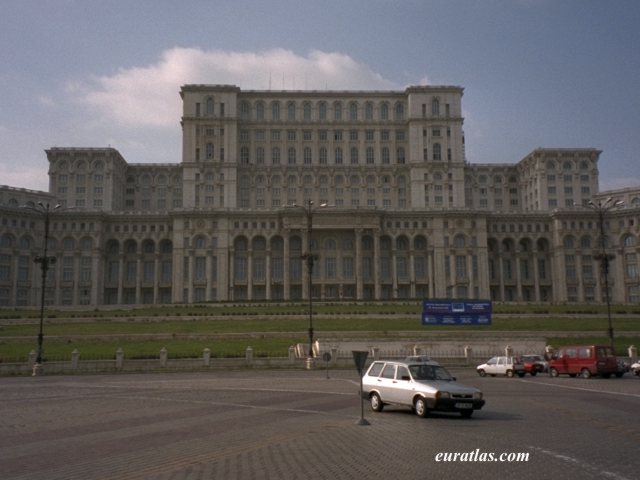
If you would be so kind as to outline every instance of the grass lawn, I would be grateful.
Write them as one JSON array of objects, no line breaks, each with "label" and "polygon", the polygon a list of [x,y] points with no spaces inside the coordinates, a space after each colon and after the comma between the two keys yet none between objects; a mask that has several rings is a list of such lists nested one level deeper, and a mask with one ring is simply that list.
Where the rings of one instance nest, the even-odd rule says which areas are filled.
[{"label": "grass lawn", "polygon": [[[123,348],[126,358],[156,358],[163,347],[168,349],[170,358],[200,357],[204,348],[210,348],[214,357],[243,356],[247,346],[251,346],[256,356],[286,356],[289,345],[307,342],[308,317],[305,303],[277,305],[265,304],[186,306],[176,306],[118,310],[47,310],[45,317],[45,357],[51,359],[68,359],[76,347],[81,353],[81,358],[102,359],[114,358],[116,349]],[[556,346],[571,344],[608,344],[606,333],[608,323],[604,306],[495,305],[492,325],[465,327],[422,326],[420,320],[420,302],[400,302],[384,304],[319,304],[314,307],[314,327],[317,335],[327,332],[371,332],[372,336],[384,337],[390,332],[469,331],[545,332],[547,343]],[[24,361],[30,351],[36,348],[39,311],[10,309],[0,309],[0,362]],[[636,306],[613,306],[617,353],[625,354],[629,345],[640,346],[640,310],[635,313]],[[588,332],[590,338],[574,338],[563,336],[564,332]],[[138,335],[151,336],[165,334],[165,339],[139,339]],[[11,324],[8,319],[28,319],[26,324]],[[192,335],[196,338],[183,338]]]}]

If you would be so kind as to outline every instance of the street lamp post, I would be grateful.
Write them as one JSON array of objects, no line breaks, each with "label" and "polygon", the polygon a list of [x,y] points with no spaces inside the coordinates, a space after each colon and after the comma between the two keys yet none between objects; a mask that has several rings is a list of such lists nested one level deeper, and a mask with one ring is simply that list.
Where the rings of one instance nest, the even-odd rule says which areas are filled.
[{"label": "street lamp post", "polygon": [[26,208],[40,214],[44,219],[44,238],[43,255],[35,257],[34,262],[40,264],[41,272],[41,288],[39,332],[37,338],[37,352],[36,361],[33,368],[33,376],[41,375],[43,359],[43,341],[44,337],[43,333],[44,313],[45,298],[47,275],[50,265],[56,264],[56,256],[48,256],[48,245],[49,237],[50,219],[52,212],[60,208],[60,203],[51,208],[49,203],[43,204],[42,202],[38,202],[37,206],[27,206]]},{"label": "street lamp post", "polygon": [[614,349],[614,332],[611,314],[611,306],[608,275],[609,271],[609,264],[615,255],[607,254],[606,249],[606,241],[604,220],[608,212],[623,205],[624,201],[614,201],[609,197],[603,201],[599,200],[596,202],[590,201],[583,206],[595,212],[598,217],[600,237],[600,252],[595,258],[600,261],[605,293],[605,300],[607,308],[608,330],[608,334],[611,348]]},{"label": "street lamp post", "polygon": [[312,294],[313,282],[313,269],[316,258],[312,252],[313,213],[318,209],[327,207],[326,203],[321,204],[315,209],[313,200],[307,200],[305,205],[298,205],[294,204],[290,207],[302,209],[305,213],[307,221],[308,248],[307,252],[303,254],[302,258],[306,260],[308,275],[308,308],[309,326],[308,330],[309,344],[309,348],[307,360],[307,368],[311,369],[314,363],[313,342],[314,335],[313,320],[313,298]]}]

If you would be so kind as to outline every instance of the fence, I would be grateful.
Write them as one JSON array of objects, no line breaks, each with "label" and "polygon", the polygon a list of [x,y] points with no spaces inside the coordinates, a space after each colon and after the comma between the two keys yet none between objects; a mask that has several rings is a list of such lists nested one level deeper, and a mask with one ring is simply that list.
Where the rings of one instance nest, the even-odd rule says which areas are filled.
[{"label": "fence", "polygon": [[[30,352],[27,362],[0,363],[0,376],[20,375],[55,374],[122,373],[127,372],[132,373],[164,371],[202,371],[220,369],[261,368],[285,368],[310,367],[306,357],[307,350],[299,345],[289,347],[287,357],[269,357],[256,355],[252,347],[248,346],[242,357],[215,358],[209,348],[203,349],[202,356],[195,358],[171,358],[167,349],[163,347],[156,358],[126,358],[123,349],[117,349],[113,359],[84,358],[77,349],[72,352],[69,360],[59,359],[45,362],[41,365],[36,364],[36,351]],[[447,366],[472,366],[497,355],[513,356],[524,353],[507,344],[501,349],[494,347],[482,347],[467,345],[461,348],[437,348],[418,345],[400,345],[393,343],[364,346],[353,344],[346,344],[322,347],[317,341],[314,346],[315,362],[322,363],[325,352],[330,354],[328,365],[336,368],[353,367],[353,350],[365,350],[369,352],[369,361],[384,359],[399,359],[409,356],[425,355]],[[638,354],[636,346],[630,346],[628,350],[628,358],[632,363],[638,360]],[[550,346],[544,349],[549,351]]]}]

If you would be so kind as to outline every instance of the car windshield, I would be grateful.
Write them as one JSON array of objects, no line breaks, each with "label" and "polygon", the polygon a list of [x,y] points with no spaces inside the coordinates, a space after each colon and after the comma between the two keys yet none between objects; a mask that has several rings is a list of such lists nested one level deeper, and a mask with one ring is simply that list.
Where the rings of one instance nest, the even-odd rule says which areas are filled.
[{"label": "car windshield", "polygon": [[440,366],[426,365],[413,365],[409,367],[412,377],[416,380],[444,380],[449,381],[453,380],[453,378],[446,369]]}]

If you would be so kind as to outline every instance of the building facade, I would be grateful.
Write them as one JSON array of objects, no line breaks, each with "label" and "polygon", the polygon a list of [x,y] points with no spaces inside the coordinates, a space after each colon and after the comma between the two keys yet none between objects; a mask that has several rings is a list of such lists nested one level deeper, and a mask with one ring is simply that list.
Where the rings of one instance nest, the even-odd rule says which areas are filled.
[{"label": "building facade", "polygon": [[[38,203],[62,206],[50,213],[48,252],[57,259],[47,273],[46,303],[53,305],[113,305],[186,303],[219,301],[323,299],[368,300],[440,298],[467,298],[514,302],[603,302],[606,294],[601,270],[602,226],[606,253],[614,256],[609,265],[609,295],[613,303],[637,303],[640,299],[637,262],[640,215],[640,187],[599,193],[598,162],[600,151],[592,148],[538,149],[514,164],[473,164],[466,160],[461,101],[464,89],[453,86],[410,87],[402,91],[246,91],[228,85],[184,85],[182,90],[182,162],[173,164],[129,164],[114,148],[52,148],[46,151],[49,164],[49,193],[0,186],[0,306],[39,306],[42,285],[40,267],[32,260],[44,251],[45,217],[33,209]],[[601,219],[591,206],[609,197],[625,203],[606,211]],[[315,259],[309,282],[308,253]]]}]

